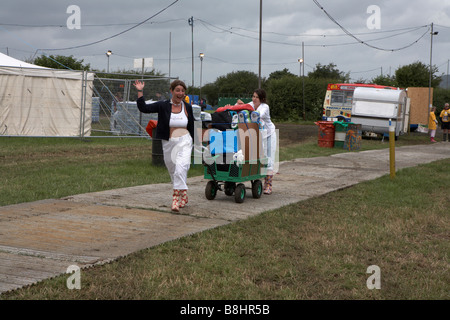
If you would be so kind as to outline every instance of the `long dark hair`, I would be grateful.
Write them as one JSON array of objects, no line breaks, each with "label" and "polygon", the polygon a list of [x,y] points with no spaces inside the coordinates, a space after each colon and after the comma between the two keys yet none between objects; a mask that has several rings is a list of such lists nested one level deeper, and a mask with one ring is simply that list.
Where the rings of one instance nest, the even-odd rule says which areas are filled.
[{"label": "long dark hair", "polygon": [[266,94],[265,90],[261,89],[255,89],[257,90],[253,90],[255,91],[253,92],[257,94],[259,99],[261,103],[266,103]]}]

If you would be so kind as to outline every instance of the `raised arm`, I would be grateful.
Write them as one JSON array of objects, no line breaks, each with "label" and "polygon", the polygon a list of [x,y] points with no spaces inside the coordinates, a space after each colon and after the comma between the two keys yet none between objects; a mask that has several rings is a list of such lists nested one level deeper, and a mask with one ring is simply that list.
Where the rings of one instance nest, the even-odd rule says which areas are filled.
[{"label": "raised arm", "polygon": [[137,106],[139,110],[140,111],[144,113],[154,113],[159,112],[160,103],[161,101],[148,104],[146,104],[145,100],[143,97],[143,89],[145,85],[145,83],[141,81],[137,80],[136,80],[134,84],[133,84],[136,88],[138,92]]},{"label": "raised arm", "polygon": [[143,89],[145,85],[146,84],[142,81],[136,80],[134,84],[133,84],[136,88],[138,92],[138,98],[142,97],[143,95]]}]

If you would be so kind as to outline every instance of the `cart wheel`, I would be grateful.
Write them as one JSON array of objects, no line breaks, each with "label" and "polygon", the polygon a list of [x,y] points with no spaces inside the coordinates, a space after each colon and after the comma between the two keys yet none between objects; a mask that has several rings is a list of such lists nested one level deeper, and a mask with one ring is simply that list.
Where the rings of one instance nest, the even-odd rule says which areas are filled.
[{"label": "cart wheel", "polygon": [[235,202],[238,203],[243,203],[245,198],[246,192],[245,185],[241,183],[237,185],[235,191]]},{"label": "cart wheel", "polygon": [[234,182],[225,182],[225,189],[224,191],[226,195],[231,196],[232,196],[235,191],[236,185]]},{"label": "cart wheel", "polygon": [[217,187],[215,182],[213,181],[209,181],[206,186],[205,191],[205,195],[208,200],[213,200],[215,197],[217,193]]},{"label": "cart wheel", "polygon": [[253,198],[257,198],[256,199],[261,197],[263,190],[263,188],[261,180],[256,180],[252,182],[252,194]]}]

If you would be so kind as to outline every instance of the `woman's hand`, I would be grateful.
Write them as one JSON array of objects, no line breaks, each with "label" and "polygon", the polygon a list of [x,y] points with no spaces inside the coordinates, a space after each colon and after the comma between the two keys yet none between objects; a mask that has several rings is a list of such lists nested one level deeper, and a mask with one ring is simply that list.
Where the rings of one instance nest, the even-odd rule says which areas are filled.
[{"label": "woman's hand", "polygon": [[236,103],[236,105],[241,105],[245,103],[242,101],[242,100],[238,99]]},{"label": "woman's hand", "polygon": [[136,80],[134,84],[133,84],[136,88],[138,91],[142,91],[145,85],[145,83],[141,81],[137,80]]}]

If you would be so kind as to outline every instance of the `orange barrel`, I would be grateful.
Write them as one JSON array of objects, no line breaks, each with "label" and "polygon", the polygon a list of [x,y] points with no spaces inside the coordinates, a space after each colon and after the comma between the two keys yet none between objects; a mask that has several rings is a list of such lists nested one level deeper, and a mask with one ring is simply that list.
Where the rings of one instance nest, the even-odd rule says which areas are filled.
[{"label": "orange barrel", "polygon": [[334,147],[335,133],[335,129],[334,125],[332,121],[319,121],[314,123],[319,126],[318,139],[318,143],[319,147],[325,147],[332,148]]}]

